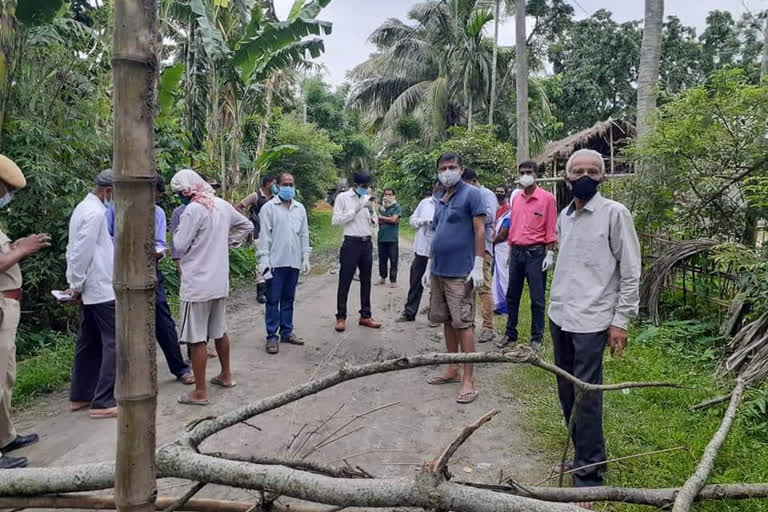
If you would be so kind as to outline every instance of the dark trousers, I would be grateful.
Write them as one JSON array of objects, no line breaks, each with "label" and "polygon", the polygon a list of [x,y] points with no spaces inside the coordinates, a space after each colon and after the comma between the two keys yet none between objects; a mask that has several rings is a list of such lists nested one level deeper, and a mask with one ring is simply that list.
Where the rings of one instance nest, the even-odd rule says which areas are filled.
[{"label": "dark trousers", "polygon": [[286,339],[293,331],[293,317],[295,293],[298,282],[299,270],[291,267],[272,268],[272,279],[266,280],[266,295],[267,299],[265,317],[267,336],[267,341],[278,341],[278,328],[281,339]]},{"label": "dark trousers", "polygon": [[157,274],[156,305],[156,339],[163,353],[171,373],[178,378],[189,372],[190,368],[184,361],[181,351],[175,324],[166,297],[164,286],[164,278],[158,267]]},{"label": "dark trousers", "polygon": [[80,323],[71,378],[70,400],[77,402],[91,402],[91,408],[102,409],[115,407],[114,387],[116,374],[115,341],[115,301],[100,304],[84,305],[80,306]]},{"label": "dark trousers", "polygon": [[398,242],[388,242],[378,241],[379,274],[382,279],[389,277],[391,283],[396,283],[397,281],[399,251]]},{"label": "dark trousers", "polygon": [[421,299],[424,289],[422,283],[422,278],[426,270],[429,258],[425,256],[415,255],[410,268],[410,281],[406,304],[405,305],[403,315],[414,320],[417,314]]},{"label": "dark trousers", "polygon": [[361,304],[360,314],[362,318],[371,318],[371,279],[373,259],[372,243],[369,239],[365,241],[345,237],[339,256],[340,262],[339,281],[337,295],[337,318],[347,318],[347,302],[350,286],[356,269],[359,269]]},{"label": "dark trousers", "polygon": [[[561,377],[557,377],[558,393],[566,424],[570,422],[571,414],[576,414],[573,433],[574,454],[574,468],[605,461],[605,447],[602,418],[602,392],[584,392],[580,399],[580,405],[575,410],[575,403],[577,399],[575,387],[571,382]],[[566,332],[550,320],[550,328],[553,341],[555,362],[557,366],[585,382],[595,384],[603,384],[602,365],[607,335],[606,331],[583,334]],[[605,465],[599,465],[573,473],[574,486],[579,487],[602,486]]]},{"label": "dark trousers", "polygon": [[511,340],[518,340],[518,326],[519,308],[525,281],[527,280],[529,288],[531,308],[531,340],[541,342],[544,332],[545,308],[546,273],[542,271],[542,265],[546,252],[545,248],[525,249],[512,246],[510,250],[509,263],[509,282],[506,297],[508,316],[506,335]]}]

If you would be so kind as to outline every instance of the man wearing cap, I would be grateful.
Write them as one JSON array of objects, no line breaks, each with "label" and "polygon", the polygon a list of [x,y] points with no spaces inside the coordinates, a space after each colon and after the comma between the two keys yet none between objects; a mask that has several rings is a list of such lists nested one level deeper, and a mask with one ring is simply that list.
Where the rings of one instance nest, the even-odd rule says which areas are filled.
[{"label": "man wearing cap", "polygon": [[[156,267],[157,284],[156,289],[156,340],[162,350],[170,371],[179,381],[186,385],[194,384],[194,377],[190,367],[185,363],[181,352],[175,325],[167,299],[164,284],[164,277],[159,266],[159,262],[165,255],[167,247],[166,239],[167,221],[165,211],[156,204],[155,209],[155,252],[158,263]],[[109,204],[106,212],[108,229],[111,236],[114,240],[115,228],[115,211],[114,204]],[[155,198],[156,202],[160,202],[165,194],[165,183],[162,177],[158,174],[156,180],[156,193]]]},{"label": "man wearing cap", "polygon": [[[18,435],[10,418],[12,390],[16,376],[15,337],[20,318],[20,303],[22,280],[19,262],[28,256],[50,246],[50,236],[46,234],[34,234],[11,243],[10,238],[0,229],[0,366],[4,375],[0,375],[0,469],[24,467],[29,463],[26,457],[10,457],[5,454],[38,441],[38,434]],[[16,191],[23,189],[26,185],[26,179],[17,165],[5,156],[0,155],[0,208],[7,206]]]},{"label": "man wearing cap", "polygon": [[334,203],[332,226],[343,226],[344,239],[340,252],[340,266],[337,296],[336,332],[342,332],[346,329],[347,302],[349,290],[356,269],[359,269],[361,304],[359,325],[371,328],[380,328],[382,324],[373,320],[371,310],[371,277],[373,261],[372,228],[379,224],[370,193],[371,177],[368,172],[359,172],[354,175],[352,188],[338,195]]},{"label": "man wearing cap", "polygon": [[112,169],[106,169],[97,175],[94,188],[75,209],[70,219],[68,244],[66,251],[68,291],[64,292],[80,305],[80,323],[72,372],[70,393],[71,409],[76,411],[90,407],[89,416],[93,419],[117,417],[117,406],[114,394],[116,368],[115,349],[115,298],[112,281],[113,273],[114,245],[108,230],[106,215],[107,206],[113,199]]}]

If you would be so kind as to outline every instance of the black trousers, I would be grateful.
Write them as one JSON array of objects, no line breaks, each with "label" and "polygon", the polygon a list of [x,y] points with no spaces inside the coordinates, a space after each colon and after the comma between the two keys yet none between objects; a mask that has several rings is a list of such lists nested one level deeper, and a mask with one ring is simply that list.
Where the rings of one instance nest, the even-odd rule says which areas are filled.
[{"label": "black trousers", "polygon": [[102,409],[115,407],[114,387],[116,374],[115,335],[115,301],[105,303],[80,306],[80,323],[71,380],[70,400],[77,402],[91,402],[91,408]]},{"label": "black trousers", "polygon": [[371,280],[373,260],[373,249],[371,240],[364,241],[345,237],[339,255],[340,264],[339,281],[337,293],[337,318],[347,318],[347,301],[350,287],[356,269],[359,269],[360,287],[360,299],[361,303],[360,316],[366,318],[371,318]]},{"label": "black trousers", "polygon": [[391,283],[396,283],[397,281],[399,251],[398,242],[388,242],[378,241],[379,274],[382,279],[389,277]]},{"label": "black trousers", "polygon": [[546,272],[541,270],[546,251],[544,247],[532,248],[511,247],[509,259],[509,280],[506,296],[507,312],[508,316],[506,330],[507,337],[511,340],[518,340],[518,328],[519,308],[526,279],[528,281],[531,311],[531,341],[542,342],[545,326],[545,300],[547,277]]},{"label": "black trousers", "polygon": [[178,378],[189,372],[190,368],[184,361],[181,351],[175,324],[166,297],[164,286],[164,278],[158,267],[157,274],[156,307],[156,339],[163,353],[171,373]]},{"label": "black trousers", "polygon": [[[561,377],[557,377],[558,393],[566,424],[568,424],[572,414],[576,414],[573,433],[574,452],[574,466],[579,467],[605,461],[605,446],[602,416],[602,392],[584,392],[577,410],[574,410],[577,398],[574,386],[571,382]],[[563,331],[558,325],[550,320],[550,328],[553,341],[555,362],[557,366],[588,383],[599,384],[603,383],[602,365],[607,335],[606,331],[582,334]],[[604,464],[573,473],[574,486],[579,487],[601,486],[603,482]]]},{"label": "black trousers", "polygon": [[407,317],[414,320],[417,314],[424,289],[422,283],[422,278],[426,270],[429,259],[427,256],[415,255],[410,268],[410,280],[407,301],[404,308],[403,316]]}]

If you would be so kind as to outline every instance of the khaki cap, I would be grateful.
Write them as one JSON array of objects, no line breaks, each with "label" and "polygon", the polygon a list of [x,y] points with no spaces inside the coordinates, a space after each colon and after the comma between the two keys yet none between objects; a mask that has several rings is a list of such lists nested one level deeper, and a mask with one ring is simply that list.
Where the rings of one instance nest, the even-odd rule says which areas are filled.
[{"label": "khaki cap", "polygon": [[27,183],[24,175],[18,165],[10,159],[0,153],[0,180],[10,187],[16,190],[23,189]]}]

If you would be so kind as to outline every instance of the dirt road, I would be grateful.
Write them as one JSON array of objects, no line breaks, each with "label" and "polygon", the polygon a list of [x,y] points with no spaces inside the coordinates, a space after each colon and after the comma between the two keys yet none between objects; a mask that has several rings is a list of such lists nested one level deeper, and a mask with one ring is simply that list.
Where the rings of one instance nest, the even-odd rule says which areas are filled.
[{"label": "dirt road", "polygon": [[[429,386],[424,382],[435,368],[414,369],[349,382],[252,420],[262,431],[244,426],[234,427],[206,441],[201,450],[237,453],[285,456],[288,444],[297,432],[310,432],[340,407],[339,411],[298,453],[303,455],[354,416],[388,404],[392,404],[355,421],[338,434],[352,433],[313,452],[308,459],[337,465],[344,458],[378,476],[411,475],[421,463],[433,459],[464,425],[473,421],[495,407],[502,413],[471,437],[452,459],[450,470],[460,478],[495,483],[500,470],[525,482],[543,473],[544,462],[531,452],[523,430],[520,405],[497,387],[498,375],[518,370],[514,366],[483,365],[476,369],[478,398],[472,405],[459,405],[454,401],[459,385]],[[337,370],[343,362],[355,364],[410,354],[444,351],[441,330],[430,328],[423,314],[414,323],[400,324],[394,322],[405,301],[410,253],[406,248],[401,257],[401,284],[395,288],[373,286],[373,316],[385,323],[381,331],[359,328],[353,315],[347,333],[339,334],[333,331],[337,276],[333,270],[323,275],[305,278],[297,293],[295,324],[297,334],[305,339],[306,346],[282,346],[278,356],[265,354],[263,307],[256,303],[254,289],[244,288],[232,294],[228,311],[234,374],[238,385],[233,390],[212,389],[210,407],[179,406],[175,399],[186,389],[169,375],[161,355],[158,361],[160,379],[157,418],[158,443],[171,442],[186,423],[203,416],[216,415],[307,381],[319,367],[318,376]],[[34,466],[53,466],[113,460],[116,432],[115,420],[89,420],[86,412],[73,413],[68,410],[67,393],[61,392],[46,396],[16,419],[20,432],[38,431],[42,441],[23,451]],[[199,495],[227,499],[255,499],[255,494],[211,485]],[[185,489],[180,482],[165,480],[158,483],[160,496],[181,495]],[[359,308],[359,283],[353,282],[348,309],[353,312]],[[219,369],[217,360],[209,361],[209,376]],[[303,443],[303,433],[293,445],[292,450]]]}]

